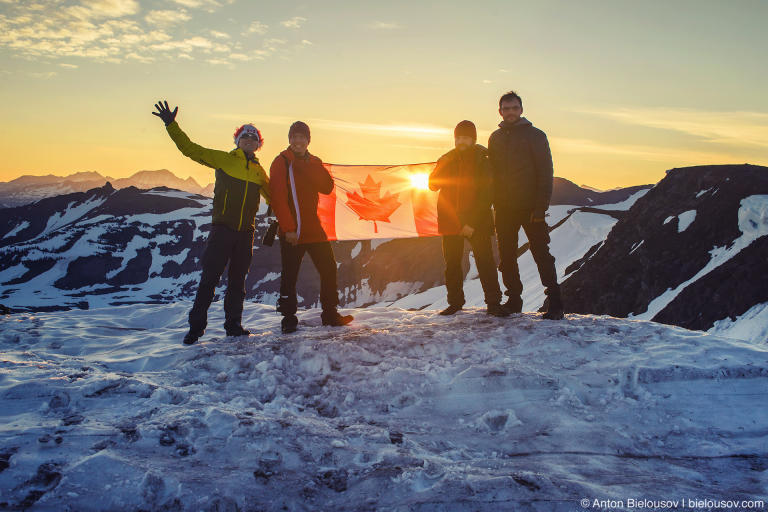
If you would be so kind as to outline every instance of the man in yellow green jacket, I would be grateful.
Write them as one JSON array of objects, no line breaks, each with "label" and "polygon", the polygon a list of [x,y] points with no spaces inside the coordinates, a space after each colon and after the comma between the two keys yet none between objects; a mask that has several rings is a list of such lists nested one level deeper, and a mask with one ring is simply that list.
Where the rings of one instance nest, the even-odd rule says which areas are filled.
[{"label": "man in yellow green jacket", "polygon": [[184,155],[199,163],[215,169],[215,182],[211,230],[202,260],[203,270],[194,303],[189,315],[189,330],[183,340],[185,344],[193,344],[202,336],[207,325],[207,311],[213,299],[215,288],[229,262],[228,284],[224,299],[225,319],[224,325],[227,336],[241,336],[251,334],[241,326],[245,287],[245,279],[251,263],[256,216],[261,195],[269,205],[270,199],[269,184],[266,172],[260,165],[255,153],[263,144],[263,139],[258,129],[250,124],[242,125],[234,134],[235,149],[229,152],[205,148],[192,142],[181,129],[175,119],[178,107],[171,111],[166,100],[155,105],[157,112],[151,112],[162,119],[172,140]]}]

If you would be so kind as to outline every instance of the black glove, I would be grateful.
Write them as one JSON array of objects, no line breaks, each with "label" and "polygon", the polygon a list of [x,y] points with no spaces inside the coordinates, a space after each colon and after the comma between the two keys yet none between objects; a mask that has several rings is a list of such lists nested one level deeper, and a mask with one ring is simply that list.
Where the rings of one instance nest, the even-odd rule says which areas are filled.
[{"label": "black glove", "polygon": [[[272,220],[268,228],[264,234],[262,238],[262,244],[266,246],[272,246],[276,237],[279,225],[277,220]],[[265,217],[268,217],[272,215],[272,210],[270,205],[267,211]]]},{"label": "black glove", "polygon": [[167,101],[159,101],[154,107],[159,111],[151,113],[161,118],[165,124],[167,126],[174,121],[178,111],[178,105],[172,112],[168,105]]}]

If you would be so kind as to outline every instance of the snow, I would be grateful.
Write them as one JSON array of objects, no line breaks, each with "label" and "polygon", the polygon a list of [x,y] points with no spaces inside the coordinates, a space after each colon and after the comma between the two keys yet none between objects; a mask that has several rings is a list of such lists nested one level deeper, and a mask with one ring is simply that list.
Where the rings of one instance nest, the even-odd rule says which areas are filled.
[{"label": "snow", "polygon": [[374,250],[379,246],[383,244],[392,240],[391,238],[389,239],[373,239],[370,241],[371,245],[371,250]]},{"label": "snow", "polygon": [[755,305],[746,312],[734,320],[728,317],[715,322],[713,326],[708,332],[716,335],[745,340],[753,340],[757,342],[763,341],[764,343],[768,342],[768,302]]},{"label": "snow", "polygon": [[0,473],[1,500],[14,510],[24,500],[37,500],[32,510],[459,510],[578,510],[580,499],[691,497],[765,499],[765,428],[768,412],[763,404],[768,388],[768,346],[642,321],[574,315],[558,323],[530,313],[498,320],[472,308],[447,319],[433,310],[413,312],[381,307],[353,311],[355,322],[343,329],[320,327],[319,310],[300,311],[300,330],[292,336],[279,335],[279,318],[272,307],[246,303],[243,323],[255,331],[251,337],[224,338],[221,302],[213,304],[208,332],[196,346],[181,345],[190,302],[158,306],[127,306],[49,314],[23,314],[0,317],[0,459],[8,463]]},{"label": "snow", "polygon": [[271,281],[273,281],[280,278],[281,274],[277,272],[269,272],[260,280],[254,285],[254,288]]},{"label": "snow", "polygon": [[[550,250],[555,259],[558,278],[561,282],[565,275],[565,270],[570,264],[583,256],[591,247],[605,239],[612,228],[618,221],[613,217],[603,214],[579,211],[574,211],[563,224],[550,232],[551,241]],[[530,252],[526,251],[518,260],[521,280],[523,284],[523,307],[525,311],[537,310],[543,303],[545,296],[544,287],[541,283],[537,268]],[[409,295],[392,303],[385,303],[397,307],[409,309],[441,309],[447,306],[445,286],[439,286],[414,295]],[[481,283],[477,277],[476,265],[471,267],[464,284],[467,307],[476,307],[485,306]],[[558,221],[565,217],[572,205],[549,210]],[[520,234],[521,244],[525,237],[522,228]],[[552,225],[557,222],[548,220],[548,224]],[[474,263],[473,257],[469,262]]]},{"label": "snow", "polygon": [[755,240],[768,234],[768,195],[752,195],[741,200],[738,215],[738,225],[742,235],[733,241],[729,247],[715,247],[710,251],[711,259],[704,267],[692,277],[673,289],[668,289],[650,302],[646,311],[633,318],[649,320],[653,318],[668,305],[690,284],[696,281],[726,262],[747,247]]},{"label": "snow", "polygon": [[596,206],[599,208],[605,210],[629,210],[633,206],[635,202],[649,192],[650,189],[643,189],[633,193],[630,197],[623,201],[616,203]]},{"label": "snow", "polygon": [[358,242],[354,247],[351,252],[351,259],[353,259],[359,255],[361,251],[362,247],[362,242]]},{"label": "snow", "polygon": [[30,225],[28,221],[24,221],[19,224],[15,226],[12,230],[5,234],[2,238],[8,238],[14,236],[21,231],[25,229]]},{"label": "snow", "polygon": [[634,253],[637,249],[643,245],[644,241],[645,240],[641,240],[640,242],[633,244],[633,245],[629,253],[630,254]]},{"label": "snow", "polygon": [[696,195],[696,199],[700,198],[702,196],[711,190],[712,190],[712,187],[710,187],[710,188],[699,191]]},{"label": "snow", "polygon": [[179,190],[160,190],[150,189],[141,193],[144,195],[152,195],[166,197],[178,198],[182,199],[195,200],[201,203],[201,204],[206,201],[200,199],[199,195]]},{"label": "snow", "polygon": [[669,222],[677,217],[673,216],[669,216],[663,221],[663,225],[665,225],[669,223]]},{"label": "snow", "polygon": [[692,224],[696,217],[696,210],[690,210],[682,213],[678,215],[678,233],[682,233]]},{"label": "snow", "polygon": [[40,235],[44,235],[61,228],[77,220],[88,212],[104,203],[107,198],[99,198],[95,199],[91,198],[75,206],[74,203],[70,203],[63,212],[58,212],[50,217],[46,226]]}]

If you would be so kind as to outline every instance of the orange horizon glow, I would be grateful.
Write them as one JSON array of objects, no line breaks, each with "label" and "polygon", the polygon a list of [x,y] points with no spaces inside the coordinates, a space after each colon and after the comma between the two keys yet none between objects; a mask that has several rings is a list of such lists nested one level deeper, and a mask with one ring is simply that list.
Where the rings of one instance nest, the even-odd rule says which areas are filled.
[{"label": "orange horizon glow", "polygon": [[768,82],[768,66],[760,66],[768,39],[763,20],[768,19],[768,1],[742,4],[702,0],[693,8],[684,2],[614,3],[597,0],[518,3],[501,0],[433,4],[396,0],[384,4],[358,3],[354,7],[314,2],[250,2],[243,0],[174,0],[172,10],[149,0],[58,0],[54,10],[39,2],[3,1],[0,6],[0,182],[26,175],[65,175],[93,171],[119,180],[142,170],[168,169],[182,179],[193,177],[202,187],[214,181],[214,172],[181,155],[151,112],[158,99],[179,107],[178,122],[192,141],[210,149],[232,150],[235,127],[252,121],[264,134],[266,144],[257,155],[265,169],[287,145],[287,129],[296,119],[309,123],[312,139],[309,150],[326,162],[343,165],[402,165],[434,161],[454,147],[453,129],[460,120],[469,119],[478,127],[478,144],[485,145],[500,121],[498,97],[512,88],[523,97],[524,116],[548,135],[556,176],[602,190],[660,182],[667,169],[697,165],[742,164],[768,165],[768,99],[761,85]]}]

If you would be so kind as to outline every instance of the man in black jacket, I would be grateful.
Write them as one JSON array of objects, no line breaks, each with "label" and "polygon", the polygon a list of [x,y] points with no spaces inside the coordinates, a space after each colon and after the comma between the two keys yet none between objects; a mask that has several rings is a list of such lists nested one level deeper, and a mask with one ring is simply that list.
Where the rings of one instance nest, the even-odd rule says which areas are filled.
[{"label": "man in black jacket", "polygon": [[518,234],[520,227],[524,229],[529,241],[529,246],[548,297],[548,309],[543,318],[559,320],[563,318],[563,307],[555,267],[555,261],[549,250],[550,239],[545,217],[552,194],[553,168],[551,154],[546,134],[532,125],[528,120],[521,116],[523,112],[522,101],[519,95],[511,91],[500,97],[499,112],[503,119],[489,140],[489,155],[493,178],[493,199],[500,256],[500,268],[508,299],[504,306],[509,313],[516,313],[522,310],[522,287],[517,260],[518,256]]},{"label": "man in black jacket", "polygon": [[441,157],[429,178],[429,189],[439,191],[437,207],[438,215],[438,230],[443,236],[443,251],[446,265],[445,278],[449,306],[439,314],[451,315],[462,309],[464,303],[462,262],[465,238],[469,241],[473,251],[487,306],[487,313],[496,316],[508,316],[506,310],[500,306],[501,294],[492,252],[491,237],[493,229],[491,209],[491,181],[486,148],[476,143],[477,134],[475,125],[470,121],[464,120],[457,125],[454,132],[455,148]]}]

